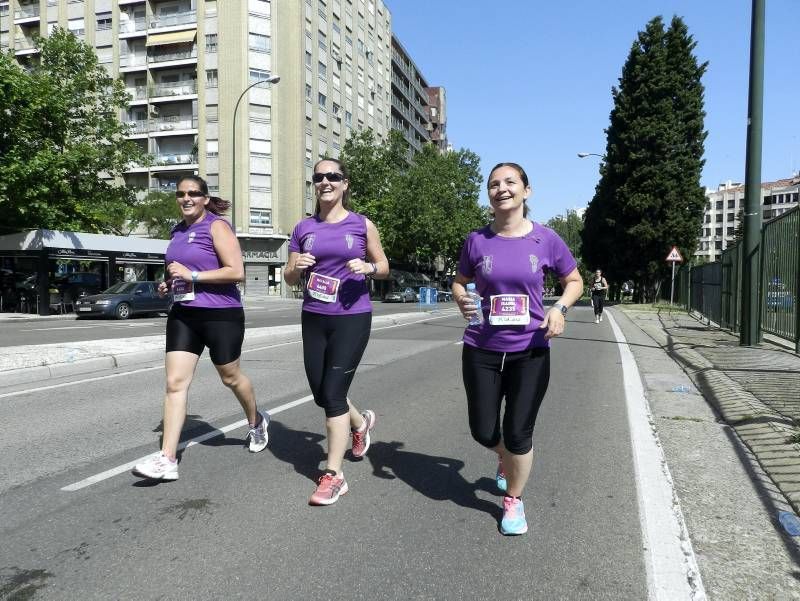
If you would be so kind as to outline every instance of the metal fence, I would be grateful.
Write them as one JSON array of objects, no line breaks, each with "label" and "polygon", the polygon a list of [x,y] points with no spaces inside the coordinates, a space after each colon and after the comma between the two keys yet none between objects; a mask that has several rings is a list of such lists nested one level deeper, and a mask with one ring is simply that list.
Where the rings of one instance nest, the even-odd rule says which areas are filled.
[{"label": "metal fence", "polygon": [[[768,333],[794,343],[796,352],[800,353],[800,312],[797,305],[800,298],[800,206],[764,224],[760,237],[761,265],[761,279],[759,283],[759,324],[760,332]],[[700,314],[723,328],[738,332],[741,325],[740,289],[742,278],[742,258],[741,243],[736,243],[723,252],[719,261],[696,266],[683,266],[676,272],[675,289],[676,303]]]}]

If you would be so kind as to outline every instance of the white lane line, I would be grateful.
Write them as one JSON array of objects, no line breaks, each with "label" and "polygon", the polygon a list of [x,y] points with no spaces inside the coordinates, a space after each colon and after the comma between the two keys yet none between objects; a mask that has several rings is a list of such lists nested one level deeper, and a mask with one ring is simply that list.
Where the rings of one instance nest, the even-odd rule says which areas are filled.
[{"label": "white lane line", "polygon": [[707,599],[697,562],[668,465],[653,420],[635,359],[624,335],[610,312],[605,312],[617,341],[621,360],[636,479],[638,501],[648,585],[648,599],[655,601],[672,601],[678,599],[701,601]]},{"label": "white lane line", "polygon": [[[128,472],[138,463],[143,461],[152,455],[151,453],[145,456],[74,483],[59,489],[66,492],[73,492],[82,489],[120,474]],[[183,442],[178,445],[179,451],[248,425],[247,419],[243,419],[228,425]],[[267,411],[272,416],[305,403],[313,399],[312,394],[287,403]]]}]

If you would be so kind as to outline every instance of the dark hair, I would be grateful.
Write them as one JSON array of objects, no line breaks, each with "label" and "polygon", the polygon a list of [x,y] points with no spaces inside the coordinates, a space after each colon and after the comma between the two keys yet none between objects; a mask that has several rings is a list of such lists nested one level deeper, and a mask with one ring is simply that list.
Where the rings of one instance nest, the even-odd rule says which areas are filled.
[{"label": "dark hair", "polygon": [[[525,187],[529,187],[529,182],[528,177],[524,169],[519,164],[512,162],[502,162],[495,165],[491,170],[487,179],[487,191],[489,188],[492,173],[499,168],[504,167],[509,167],[515,169],[518,173]],[[527,202],[525,199],[523,206],[523,216],[527,218],[528,210]]]},{"label": "dark hair", "polygon": [[[342,173],[345,181],[349,181],[349,174],[346,165],[341,160],[334,158],[322,158],[313,165],[312,173],[316,172],[316,169],[319,164],[323,162],[335,162]],[[343,193],[342,204],[343,208],[349,210],[350,208],[349,200],[350,194],[349,186]],[[320,211],[319,201],[317,199],[315,207],[314,215],[318,215]]]},{"label": "dark hair", "polygon": [[183,181],[187,180],[192,181],[198,185],[203,194],[209,198],[209,202],[206,208],[215,215],[222,215],[229,209],[231,205],[230,201],[224,200],[218,197],[209,195],[209,191],[207,183],[203,178],[197,175],[185,175],[180,177],[177,183],[178,187]]}]

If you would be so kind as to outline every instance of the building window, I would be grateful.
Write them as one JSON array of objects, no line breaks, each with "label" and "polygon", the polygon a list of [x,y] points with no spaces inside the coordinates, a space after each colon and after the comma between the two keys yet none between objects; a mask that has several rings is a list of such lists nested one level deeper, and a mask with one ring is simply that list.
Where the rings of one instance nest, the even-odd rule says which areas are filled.
[{"label": "building window", "polygon": [[205,49],[207,53],[213,53],[217,52],[217,34],[207,34],[205,37],[206,44]]},{"label": "building window", "polygon": [[96,17],[96,31],[110,30],[112,27],[112,14],[109,12],[104,12],[102,13],[98,13]]},{"label": "building window", "polygon": [[206,157],[218,157],[218,140],[207,140],[206,147]]},{"label": "building window", "polygon": [[307,101],[312,99],[313,92],[312,88],[310,84],[305,84],[305,93]]},{"label": "building window", "polygon": [[312,54],[306,50],[305,55],[305,61],[306,67],[311,68],[313,63]]},{"label": "building window", "polygon": [[326,106],[326,97],[323,93],[319,93],[318,96],[318,103],[321,109],[325,110]]},{"label": "building window", "polygon": [[268,227],[272,225],[271,216],[271,209],[254,209],[250,208],[250,225],[256,227]]},{"label": "building window", "polygon": [[271,155],[271,141],[267,140],[262,140],[250,139],[249,148],[251,156],[266,157]]},{"label": "building window", "polygon": [[351,125],[352,123],[352,113],[348,111],[345,111],[345,122],[347,125]]},{"label": "building window", "polygon": [[271,106],[259,105],[251,104],[249,107],[249,118],[251,122],[263,122],[268,123],[271,119]]},{"label": "building window", "polygon": [[85,26],[84,19],[80,18],[81,19],[72,19],[68,21],[68,30],[72,33],[77,36],[81,36],[85,34]]},{"label": "building window", "polygon": [[325,79],[326,78],[327,70],[326,66],[322,61],[318,62],[318,69],[319,77],[323,79]]},{"label": "building window", "polygon": [[267,81],[271,76],[269,72],[265,70],[257,69],[250,69],[249,72],[250,82],[254,83],[257,81]]},{"label": "building window", "polygon": [[206,70],[206,88],[218,88],[218,72],[215,68],[211,70]]},{"label": "building window", "polygon": [[270,52],[271,48],[270,38],[265,35],[250,33],[249,36],[249,48],[254,51],[268,53],[266,52]]}]

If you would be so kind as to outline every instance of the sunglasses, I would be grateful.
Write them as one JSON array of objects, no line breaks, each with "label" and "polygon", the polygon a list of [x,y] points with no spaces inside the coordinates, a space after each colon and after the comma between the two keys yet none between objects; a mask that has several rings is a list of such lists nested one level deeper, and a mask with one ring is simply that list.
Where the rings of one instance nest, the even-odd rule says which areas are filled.
[{"label": "sunglasses", "polygon": [[312,181],[317,184],[322,183],[325,178],[330,182],[339,182],[343,181],[344,177],[342,173],[338,172],[327,172],[325,173],[314,173],[312,177]]},{"label": "sunglasses", "polygon": [[184,191],[176,191],[175,194],[176,198],[180,199],[187,195],[192,198],[198,198],[206,196],[201,190],[190,190],[186,192]]}]

